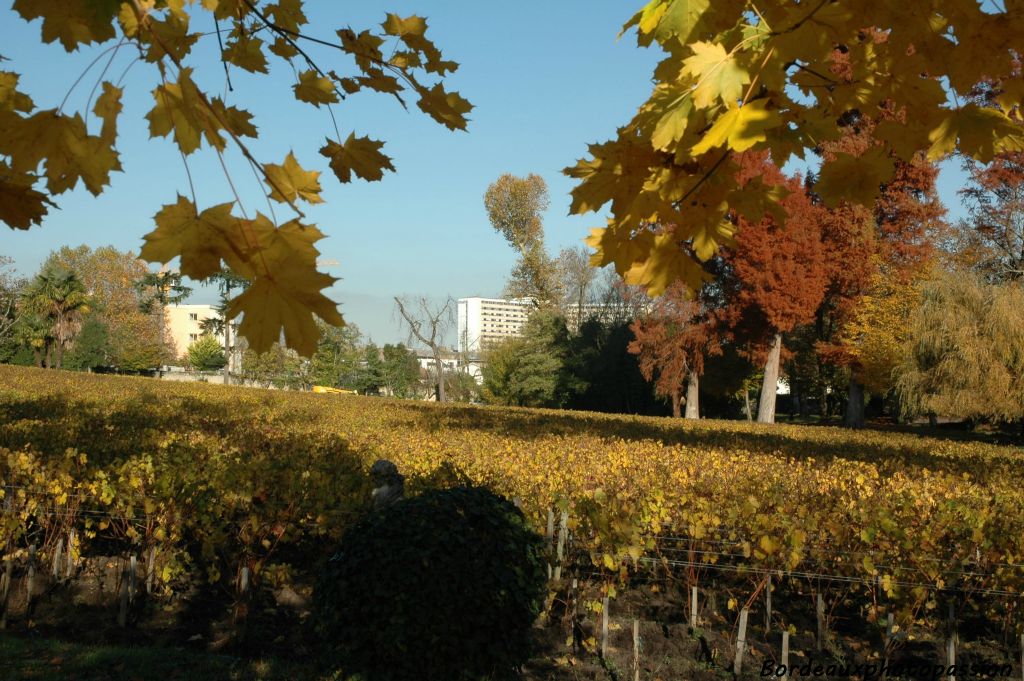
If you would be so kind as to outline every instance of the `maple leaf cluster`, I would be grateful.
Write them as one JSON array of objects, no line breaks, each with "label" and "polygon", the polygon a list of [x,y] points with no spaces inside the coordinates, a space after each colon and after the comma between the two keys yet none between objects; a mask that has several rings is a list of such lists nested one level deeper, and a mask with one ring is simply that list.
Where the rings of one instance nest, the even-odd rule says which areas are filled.
[{"label": "maple leaf cluster", "polygon": [[[856,149],[836,149],[824,158],[814,192],[827,207],[862,206],[870,213],[882,186],[896,180],[898,168],[922,156],[931,162],[956,152],[985,163],[1000,153],[1024,150],[1024,129],[1020,125],[1024,84],[1016,64],[1024,22],[1024,8],[1018,0],[982,7],[972,0],[925,0],[908,4],[883,0],[840,0],[796,3],[789,0],[650,0],[622,29],[635,30],[639,46],[658,46],[666,55],[655,69],[652,95],[611,141],[590,145],[588,156],[564,171],[577,181],[570,212],[598,211],[610,204],[611,219],[588,238],[594,265],[612,264],[628,283],[645,286],[651,295],[660,295],[676,279],[696,288],[706,280],[704,262],[736,236],[728,218],[732,209],[749,215],[776,210],[783,196],[774,189],[743,188],[737,177],[736,152],[765,151],[779,168],[795,157],[807,160],[844,136],[852,120],[872,120],[872,142]],[[968,97],[981,81],[998,82],[998,98],[989,106]]]},{"label": "maple leaf cluster", "polygon": [[[309,357],[315,350],[320,333],[316,318],[338,326],[344,322],[335,305],[322,291],[337,280],[316,270],[316,243],[325,235],[307,223],[301,205],[322,203],[320,172],[303,167],[292,152],[279,163],[260,162],[244,142],[259,135],[251,113],[203,91],[196,82],[191,52],[198,40],[211,36],[191,29],[195,13],[212,13],[203,25],[215,25],[226,77],[235,68],[257,74],[269,74],[272,56],[284,61],[296,75],[292,93],[298,102],[329,107],[362,90],[386,93],[406,108],[412,95],[419,109],[450,130],[464,130],[472,105],[456,92],[446,91],[441,81],[459,65],[446,59],[426,35],[427,23],[422,17],[387,14],[379,31],[340,29],[331,41],[307,35],[303,0],[201,0],[200,4],[181,0],[15,0],[13,7],[26,21],[41,19],[41,39],[72,52],[80,47],[113,42],[111,62],[125,44],[134,43],[143,61],[156,65],[160,82],[152,91],[153,107],[146,115],[151,137],[170,138],[185,158],[207,146],[219,154],[234,144],[263,180],[267,198],[290,207],[297,217],[279,222],[260,214],[251,219],[234,215],[235,201],[204,208],[182,195],[156,213],[156,229],[146,236],[142,258],[163,264],[178,258],[183,275],[203,280],[226,266],[249,281],[249,288],[230,302],[228,317],[242,316],[240,330],[256,352],[266,351],[283,335],[290,347]],[[0,221],[18,230],[40,224],[57,196],[82,183],[93,195],[102,193],[121,166],[115,145],[123,91],[119,83],[99,79],[100,94],[92,111],[101,123],[98,133],[91,132],[81,114],[57,109],[38,110],[31,98],[19,90],[19,74],[0,70]],[[320,152],[339,181],[379,180],[394,167],[381,142],[352,132],[343,140],[336,125],[337,139],[327,138]],[[348,60],[344,66],[322,67],[307,51],[312,45]]]}]

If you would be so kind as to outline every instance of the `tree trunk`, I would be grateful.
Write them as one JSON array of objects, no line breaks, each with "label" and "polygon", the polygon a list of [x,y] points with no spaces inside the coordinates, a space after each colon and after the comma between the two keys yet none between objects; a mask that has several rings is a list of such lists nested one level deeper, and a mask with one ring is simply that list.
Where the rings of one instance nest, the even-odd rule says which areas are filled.
[{"label": "tree trunk", "polygon": [[699,377],[696,372],[692,371],[688,375],[687,385],[685,407],[685,419],[699,419]]},{"label": "tree trunk", "polygon": [[773,338],[765,365],[757,419],[758,423],[774,423],[775,417],[776,396],[780,362],[782,337],[780,333],[776,333]]},{"label": "tree trunk", "polygon": [[438,348],[434,347],[433,350],[434,352],[435,366],[437,373],[437,398],[438,402],[446,402],[446,393],[444,383],[444,368]]},{"label": "tree trunk", "polygon": [[822,420],[827,420],[830,415],[829,411],[828,398],[828,390],[826,385],[822,385],[821,392],[821,404],[820,409]]},{"label": "tree trunk", "polygon": [[672,392],[671,397],[673,417],[676,418],[681,418],[681,396],[680,391],[677,389]]},{"label": "tree trunk", "polygon": [[937,420],[937,415],[933,412],[928,412],[928,418],[929,426],[933,428],[937,427],[938,423]]},{"label": "tree trunk", "polygon": [[35,361],[35,365],[39,368],[43,368],[43,360],[42,353],[39,348],[33,348],[34,355]]},{"label": "tree trunk", "polygon": [[231,354],[231,324],[225,313],[224,326],[224,334],[225,356],[226,362],[223,369],[223,381],[224,385],[230,385]]},{"label": "tree trunk", "polygon": [[864,426],[864,396],[863,385],[851,376],[848,388],[848,399],[844,419],[844,426],[852,428],[860,428]]},{"label": "tree trunk", "polygon": [[55,364],[55,369],[62,369],[62,362],[64,351],[64,344],[59,341],[56,343]]},{"label": "tree trunk", "polygon": [[45,356],[44,360],[45,368],[50,369],[52,365],[52,343],[47,343],[45,347]]},{"label": "tree trunk", "polygon": [[752,409],[749,390],[749,386],[745,385],[744,387],[745,413],[746,419],[749,423],[753,420],[752,413]]},{"label": "tree trunk", "polygon": [[165,310],[162,303],[158,304],[159,314],[159,327],[158,331],[159,345],[159,352],[157,377],[162,379],[165,356],[164,333]]}]

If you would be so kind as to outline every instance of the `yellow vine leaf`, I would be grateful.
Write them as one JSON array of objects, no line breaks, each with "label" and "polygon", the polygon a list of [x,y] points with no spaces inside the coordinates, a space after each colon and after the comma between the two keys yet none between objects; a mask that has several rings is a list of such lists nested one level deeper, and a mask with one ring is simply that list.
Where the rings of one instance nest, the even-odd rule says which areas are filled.
[{"label": "yellow vine leaf", "polygon": [[671,150],[684,135],[690,123],[690,113],[693,107],[693,101],[690,91],[677,87],[670,87],[660,84],[652,98],[660,107],[656,109],[658,113],[651,137],[651,144],[654,149],[667,151]]},{"label": "yellow vine leaf", "polygon": [[[692,247],[697,258],[702,261],[706,261],[716,253],[720,247],[731,243],[735,232],[735,227],[730,221],[719,219],[714,221],[698,223],[690,230]],[[723,205],[722,213],[726,212]]]},{"label": "yellow vine leaf", "polygon": [[689,43],[699,26],[703,15],[711,5],[711,0],[651,0],[622,29],[623,33],[633,26],[638,26],[638,40],[641,45],[648,45],[655,38],[660,42],[675,40],[682,44]]},{"label": "yellow vine leaf", "polygon": [[238,269],[237,258],[232,258],[232,239],[237,230],[237,218],[231,215],[232,203],[224,203],[206,209],[200,213],[191,201],[178,194],[177,203],[165,205],[155,216],[156,229],[146,235],[139,257],[150,262],[166,263],[179,256],[181,273],[200,281],[221,270],[221,258],[228,259],[234,269]]},{"label": "yellow vine leaf", "polygon": [[270,198],[283,203],[291,203],[300,198],[312,204],[324,202],[320,196],[319,171],[306,171],[299,165],[293,153],[289,152],[285,159],[283,164],[264,164],[270,190]]},{"label": "yellow vine leaf", "polygon": [[381,152],[384,143],[366,137],[356,137],[353,131],[342,145],[328,138],[326,145],[320,149],[320,154],[330,159],[329,165],[339,180],[344,183],[350,182],[353,174],[367,181],[380,181],[385,170],[393,172],[395,170],[390,158]]},{"label": "yellow vine leaf", "polygon": [[874,146],[858,157],[843,153],[837,153],[835,159],[823,165],[815,190],[822,198],[826,205],[834,207],[842,200],[870,207],[880,191],[880,186],[891,178],[896,166],[883,146]]},{"label": "yellow vine leaf", "polygon": [[165,20],[158,19],[152,14],[148,14],[143,22],[139,24],[141,41],[150,43],[146,56],[146,60],[154,63],[161,61],[166,55],[179,63],[186,57],[200,36],[188,33],[189,23],[189,16],[184,13],[172,12],[167,15]]},{"label": "yellow vine leaf", "polygon": [[338,103],[339,99],[333,84],[328,78],[320,76],[315,70],[306,70],[299,73],[299,82],[293,86],[296,99],[312,104],[318,107],[322,104]]},{"label": "yellow vine leaf", "polygon": [[707,133],[691,150],[694,155],[699,155],[713,148],[724,146],[733,151],[743,151],[751,148],[767,139],[765,131],[781,124],[782,120],[777,111],[766,109],[767,100],[756,100],[741,107],[733,108],[720,115]]},{"label": "yellow vine leaf", "polygon": [[421,36],[424,34],[427,28],[427,24],[424,18],[414,15],[404,18],[392,13],[388,13],[385,20],[382,24],[382,28],[386,34],[394,36],[403,37],[408,35]]},{"label": "yellow vine leaf", "polygon": [[[681,280],[693,290],[697,290],[709,277],[680,246],[679,238],[671,229],[659,234],[648,231],[634,238],[642,250],[646,250],[646,257],[633,262],[622,274],[624,281],[629,284],[646,287],[648,295],[653,297],[660,296],[675,280]],[[617,270],[622,263],[616,262]]]},{"label": "yellow vine leaf", "polygon": [[203,103],[198,89],[191,78],[192,69],[182,68],[177,83],[165,83],[154,89],[153,94],[156,104],[146,116],[150,123],[150,137],[167,136],[173,132],[175,142],[184,154],[189,154],[197,150],[204,134],[209,144],[219,150],[224,150],[225,143],[219,131],[222,127]]},{"label": "yellow vine leaf", "polygon": [[42,17],[42,40],[47,43],[59,41],[68,53],[74,51],[80,44],[100,43],[115,38],[113,20],[120,6],[120,0],[15,0],[12,8],[27,21]]},{"label": "yellow vine leaf", "polygon": [[778,223],[784,222],[786,216],[785,211],[781,205],[781,201],[792,192],[782,185],[765,185],[759,176],[746,183],[743,187],[735,189],[728,194],[727,198],[729,207],[752,223],[760,222],[767,213]]},{"label": "yellow vine leaf", "polygon": [[696,82],[692,97],[694,105],[700,108],[708,108],[720,100],[728,107],[735,107],[742,97],[744,84],[750,83],[750,74],[736,62],[735,57],[727,52],[720,43],[702,42],[695,42],[690,46],[694,54],[683,61],[683,74],[692,76]]},{"label": "yellow vine leaf", "polygon": [[468,122],[466,115],[475,107],[456,92],[447,93],[439,83],[428,89],[421,87],[417,88],[420,98],[417,104],[422,111],[451,130],[464,130]]}]

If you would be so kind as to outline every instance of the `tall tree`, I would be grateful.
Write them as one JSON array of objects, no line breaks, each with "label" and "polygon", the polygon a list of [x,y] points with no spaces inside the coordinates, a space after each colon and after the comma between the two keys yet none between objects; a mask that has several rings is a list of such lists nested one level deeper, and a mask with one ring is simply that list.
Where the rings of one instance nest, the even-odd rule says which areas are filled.
[{"label": "tall tree", "polygon": [[21,311],[18,305],[20,293],[26,282],[21,278],[17,276],[13,259],[6,256],[0,255],[0,361],[4,360],[13,353],[16,344],[14,339],[15,331]]},{"label": "tall tree", "polygon": [[953,271],[944,273],[923,287],[921,304],[912,315],[906,359],[899,369],[897,383],[902,405],[908,415],[937,414],[955,417],[1010,422],[1024,420],[1024,290],[1015,282],[989,285],[973,272]]},{"label": "tall tree", "polygon": [[423,344],[432,353],[436,383],[435,391],[438,402],[446,402],[445,373],[443,359],[443,341],[453,322],[454,302],[450,296],[440,306],[432,306],[426,297],[420,297],[413,301],[395,297],[397,309],[409,332],[410,342],[414,339]]},{"label": "tall tree", "polygon": [[[237,289],[245,290],[249,285],[248,279],[229,269],[221,269],[209,276],[206,281],[217,286],[219,297],[219,301],[216,307],[217,316],[202,321],[201,327],[205,333],[222,335],[224,352],[226,361],[223,367],[223,384],[230,385],[232,369],[236,369],[233,359],[236,355],[236,343],[233,339],[233,333],[235,324],[230,321],[232,317],[230,309],[233,291]],[[252,348],[252,352],[257,352],[256,348]]]},{"label": "tall tree", "polygon": [[[168,305],[176,305],[187,299],[191,292],[191,288],[183,284],[183,279],[180,272],[164,269],[158,272],[152,272],[148,271],[135,281],[134,285],[140,296],[139,308],[143,313],[154,315],[157,320],[160,347],[166,347],[166,309]],[[158,377],[162,377],[166,358],[161,356],[158,368]]]},{"label": "tall tree", "polygon": [[818,214],[799,180],[788,178],[762,153],[746,153],[736,159],[741,186],[766,185],[786,195],[781,200],[784,217],[767,213],[755,220],[742,213],[736,213],[735,244],[724,251],[721,287],[725,301],[722,306],[724,318],[751,356],[760,358],[764,368],[757,420],[764,423],[774,423],[777,386],[783,349],[783,336],[798,325],[810,321],[823,298],[827,276],[825,266],[826,260]]},{"label": "tall tree", "polygon": [[351,323],[339,328],[324,324],[317,349],[310,361],[310,376],[314,384],[330,387],[355,388],[359,366],[362,356],[360,349],[361,334],[357,326]]},{"label": "tall tree", "polygon": [[81,281],[74,272],[52,263],[44,266],[41,270],[25,289],[23,295],[26,306],[48,322],[52,344],[46,344],[44,363],[46,367],[62,368],[62,357],[81,327],[82,316],[89,310],[91,299]]},{"label": "tall tree", "polygon": [[191,368],[198,371],[215,371],[222,368],[228,362],[222,347],[215,337],[209,334],[204,334],[191,343],[186,350],[186,359]]},{"label": "tall tree", "polygon": [[[232,300],[228,317],[244,316],[238,331],[261,353],[284,335],[288,345],[309,356],[316,352],[317,317],[335,326],[343,323],[335,304],[322,293],[335,279],[317,271],[315,244],[324,234],[305,222],[304,204],[322,203],[318,171],[304,169],[292,152],[277,164],[258,158],[248,140],[259,136],[252,114],[202,89],[222,69],[230,90],[232,70],[269,75],[273,66],[288,74],[284,89],[305,105],[332,110],[362,90],[388,93],[404,106],[414,99],[419,109],[450,130],[465,129],[472,104],[445,86],[445,78],[459,66],[444,57],[428,36],[426,19],[386,13],[379,29],[357,31],[343,26],[330,41],[308,34],[304,0],[205,0],[201,4],[178,2],[57,2],[18,0],[12,8],[28,22],[41,18],[43,42],[58,42],[69,53],[94,43],[109,46],[109,67],[102,70],[94,112],[101,128],[92,130],[66,99],[54,108],[36,111],[33,100],[17,89],[19,76],[12,72],[0,72],[0,220],[19,230],[41,222],[56,196],[74,188],[80,179],[91,193],[100,195],[121,166],[116,148],[119,115],[123,110],[121,85],[103,79],[107,73],[124,72],[127,62],[149,64],[154,107],[145,114],[152,137],[170,137],[186,158],[206,144],[220,156],[230,145],[240,153],[240,168],[255,170],[268,200],[283,204],[293,213],[279,221],[241,208],[242,218],[232,214],[238,199],[203,209],[197,205],[193,186],[190,199],[180,195],[156,213],[156,229],[149,234],[141,257],[162,264],[179,257],[182,274],[200,281],[227,266],[253,285]],[[336,128],[319,152],[341,183],[357,177],[372,181],[395,169],[380,142],[350,131],[347,137]],[[212,25],[225,43],[214,51],[192,49]]]},{"label": "tall tree", "polygon": [[531,314],[520,337],[508,339],[488,350],[483,374],[484,378],[483,393],[486,400],[493,403],[519,406],[552,407],[563,407],[571,395],[583,388],[578,378],[570,373],[569,357],[571,350],[568,331],[563,318],[551,310],[541,309]]},{"label": "tall tree", "polygon": [[970,178],[967,186],[959,192],[969,216],[958,224],[959,242],[956,246],[964,263],[976,269],[992,281],[1018,280],[1024,278],[1024,152],[998,154],[989,165],[968,163]]},{"label": "tall tree", "polygon": [[506,295],[518,298],[531,298],[540,306],[558,306],[561,302],[561,286],[557,264],[549,255],[544,242],[543,213],[549,206],[549,197],[546,183],[539,175],[531,174],[524,179],[505,173],[489,186],[484,196],[484,205],[493,228],[504,237],[517,253],[518,258],[506,288]]},{"label": "tall tree", "polygon": [[635,337],[627,349],[638,356],[639,367],[645,379],[654,383],[656,395],[671,399],[673,417],[682,416],[681,405],[685,404],[685,418],[699,419],[699,383],[707,356],[721,351],[714,327],[716,321],[699,300],[693,300],[687,287],[678,282],[671,287],[655,303],[650,312],[635,321],[630,327]]},{"label": "tall tree", "polygon": [[415,394],[420,372],[420,367],[415,355],[403,344],[385,344],[381,350],[382,364],[382,383],[389,395],[401,398],[411,397]]},{"label": "tall tree", "polygon": [[559,254],[556,265],[559,276],[563,298],[561,306],[573,332],[578,332],[588,316],[587,311],[589,305],[594,302],[594,291],[598,270],[591,266],[589,253],[582,247],[564,248]]}]

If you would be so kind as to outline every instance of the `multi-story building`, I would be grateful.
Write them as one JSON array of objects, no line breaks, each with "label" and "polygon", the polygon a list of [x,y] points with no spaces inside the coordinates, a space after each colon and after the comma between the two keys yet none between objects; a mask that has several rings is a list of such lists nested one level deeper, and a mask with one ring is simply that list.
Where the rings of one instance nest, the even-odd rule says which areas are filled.
[{"label": "multi-story building", "polygon": [[532,299],[505,299],[474,297],[460,298],[457,303],[458,337],[459,352],[476,354],[503,340],[521,335],[521,331],[535,305]]},{"label": "multi-story building", "polygon": [[[206,319],[219,317],[215,306],[203,304],[178,304],[165,307],[172,341],[175,349],[175,357],[180,358],[185,354],[189,345],[203,334],[202,323]],[[222,333],[217,335],[218,340],[223,344],[224,339]]]}]

